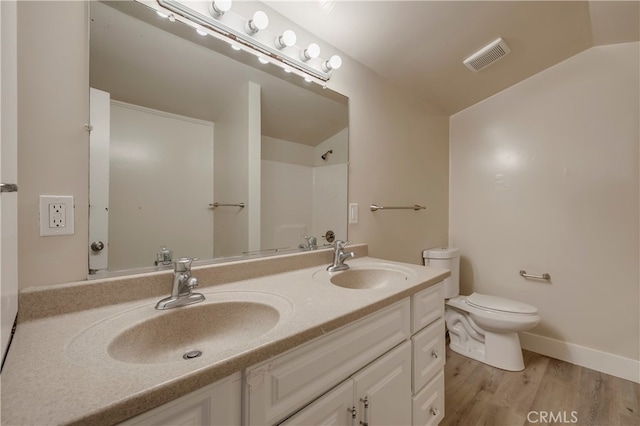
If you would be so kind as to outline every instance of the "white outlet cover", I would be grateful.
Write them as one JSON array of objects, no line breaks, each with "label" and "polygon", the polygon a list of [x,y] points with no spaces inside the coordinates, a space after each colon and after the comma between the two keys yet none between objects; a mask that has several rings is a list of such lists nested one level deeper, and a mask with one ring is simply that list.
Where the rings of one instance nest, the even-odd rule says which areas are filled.
[{"label": "white outlet cover", "polygon": [[[39,204],[40,216],[40,236],[49,236],[70,235],[74,235],[74,205],[73,196],[41,195]],[[63,220],[54,220],[50,216],[54,210],[50,205],[60,205],[64,207],[60,210],[65,214],[64,218],[55,218]],[[54,227],[53,223],[57,224]]]}]

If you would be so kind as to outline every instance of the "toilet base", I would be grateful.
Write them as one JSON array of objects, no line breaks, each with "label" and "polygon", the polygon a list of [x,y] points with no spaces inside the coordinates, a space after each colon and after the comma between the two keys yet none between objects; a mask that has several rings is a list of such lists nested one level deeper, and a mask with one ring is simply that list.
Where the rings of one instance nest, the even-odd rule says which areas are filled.
[{"label": "toilet base", "polygon": [[457,310],[449,308],[445,310],[445,317],[450,339],[449,348],[459,354],[489,365],[508,371],[520,371],[524,369],[524,363],[518,332],[495,332],[480,329],[472,319]]},{"label": "toilet base", "polygon": [[485,333],[485,343],[476,342],[472,343],[468,341],[464,346],[457,342],[452,338],[449,345],[450,349],[459,354],[486,364],[508,371],[522,371],[524,367],[523,357],[518,335],[517,333]]}]

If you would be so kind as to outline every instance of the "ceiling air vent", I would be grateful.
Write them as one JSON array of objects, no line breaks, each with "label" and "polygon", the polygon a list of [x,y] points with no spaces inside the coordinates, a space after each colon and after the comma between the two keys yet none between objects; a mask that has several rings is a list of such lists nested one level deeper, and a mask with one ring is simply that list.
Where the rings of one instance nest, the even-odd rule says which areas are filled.
[{"label": "ceiling air vent", "polygon": [[501,37],[481,49],[463,61],[464,64],[471,70],[475,72],[479,71],[497,61],[510,52],[510,49],[506,43]]}]

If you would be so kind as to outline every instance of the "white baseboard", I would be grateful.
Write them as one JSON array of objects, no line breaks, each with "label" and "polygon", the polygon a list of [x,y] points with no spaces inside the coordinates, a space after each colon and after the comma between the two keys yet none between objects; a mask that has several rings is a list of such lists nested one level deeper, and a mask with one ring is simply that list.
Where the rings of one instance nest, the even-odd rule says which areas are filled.
[{"label": "white baseboard", "polygon": [[584,367],[638,383],[640,383],[640,361],[604,352],[578,345],[569,343],[546,337],[524,332],[519,333],[522,348],[534,352]]}]

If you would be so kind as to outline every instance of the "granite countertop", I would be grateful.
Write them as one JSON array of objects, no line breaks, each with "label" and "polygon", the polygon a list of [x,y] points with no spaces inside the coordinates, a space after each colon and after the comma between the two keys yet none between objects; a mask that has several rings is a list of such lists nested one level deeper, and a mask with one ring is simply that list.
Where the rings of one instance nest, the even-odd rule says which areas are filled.
[{"label": "granite countertop", "polygon": [[[114,424],[179,397],[224,377],[288,350],[367,315],[441,281],[451,274],[446,270],[388,261],[366,256],[349,260],[352,269],[372,267],[402,270],[408,278],[392,286],[370,289],[348,289],[331,284],[323,263],[295,270],[212,285],[202,284],[208,275],[208,268],[194,269],[193,273],[201,282],[201,286],[195,290],[206,295],[206,301],[199,304],[163,311],[155,311],[158,295],[110,304],[96,303],[94,307],[75,311],[70,307],[60,309],[66,313],[43,315],[33,314],[35,307],[25,307],[26,319],[20,320],[2,372],[2,425],[66,424]],[[280,320],[274,327],[244,342],[236,342],[223,350],[204,352],[200,358],[162,363],[134,363],[116,359],[106,351],[109,342],[123,329],[151,318],[176,311],[226,301],[244,301],[265,303],[278,309]],[[166,272],[162,277],[162,288],[169,289]],[[237,262],[236,268],[247,268],[247,262]],[[35,291],[32,300],[39,300],[40,292]],[[317,259],[326,259],[327,255],[316,254]],[[74,292],[89,291],[83,287]],[[136,285],[135,279],[126,284]]]}]

